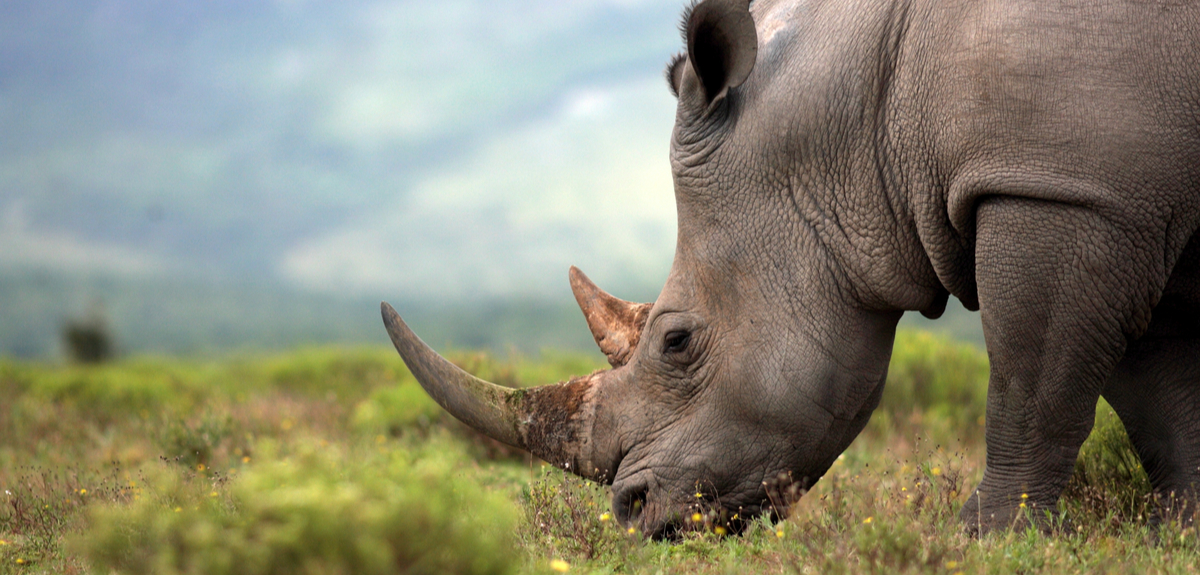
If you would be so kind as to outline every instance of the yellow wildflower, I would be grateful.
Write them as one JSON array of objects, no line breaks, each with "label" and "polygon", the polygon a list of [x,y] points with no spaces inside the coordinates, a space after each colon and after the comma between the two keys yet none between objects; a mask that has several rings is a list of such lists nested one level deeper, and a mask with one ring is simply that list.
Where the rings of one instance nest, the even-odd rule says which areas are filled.
[{"label": "yellow wildflower", "polygon": [[697,512],[693,514],[691,518],[693,522],[701,522],[703,518],[701,514]]},{"label": "yellow wildflower", "polygon": [[570,570],[570,564],[563,560],[559,559],[555,559],[550,561],[550,568],[555,571],[560,572],[566,572]]},{"label": "yellow wildflower", "polygon": [[611,514],[606,512],[607,513],[603,513],[600,517],[600,521],[602,522],[606,522],[610,520],[611,518]]},{"label": "yellow wildflower", "polygon": [[868,524],[872,523],[873,519],[873,517],[869,516],[863,520],[863,524]]},{"label": "yellow wildflower", "polygon": [[780,530],[778,530],[774,533],[777,537],[778,538],[783,538],[784,536],[784,531]]},{"label": "yellow wildflower", "polygon": [[79,490],[79,494],[81,495],[85,495],[87,494],[87,490],[86,488],[82,488]]},{"label": "yellow wildflower", "polygon": [[633,527],[629,527],[627,531],[627,533],[631,535],[636,533],[636,528]]},{"label": "yellow wildflower", "polygon": [[958,565],[959,564],[955,561],[951,560],[952,561],[947,561],[945,565],[947,569],[953,569],[957,567]]},{"label": "yellow wildflower", "polygon": [[942,471],[940,467],[932,467],[930,471],[931,475],[937,476],[941,475]]},{"label": "yellow wildflower", "polygon": [[715,533],[720,536],[724,536],[727,532],[725,528],[721,526],[716,526],[714,529],[714,533]]}]

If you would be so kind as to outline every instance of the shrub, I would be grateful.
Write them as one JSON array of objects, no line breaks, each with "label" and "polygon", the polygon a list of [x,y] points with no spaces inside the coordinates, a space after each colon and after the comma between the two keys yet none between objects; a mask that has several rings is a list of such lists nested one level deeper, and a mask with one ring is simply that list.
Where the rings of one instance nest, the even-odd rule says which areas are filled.
[{"label": "shrub", "polygon": [[357,405],[354,410],[353,423],[356,430],[366,433],[386,433],[397,437],[406,429],[418,429],[427,430],[431,424],[439,422],[447,414],[416,382],[411,380],[394,386],[375,389],[368,398]]},{"label": "shrub", "polygon": [[93,366],[75,366],[63,369],[49,369],[39,366],[28,370],[27,395],[36,400],[76,405],[87,411],[91,419],[105,423],[127,420],[131,415],[176,414],[188,412],[196,405],[211,398],[214,390],[204,376],[204,370],[182,362],[151,358],[138,358]]},{"label": "shrub", "polygon": [[1102,399],[1097,406],[1095,424],[1091,433],[1080,449],[1073,476],[1063,494],[1064,504],[1078,509],[1095,521],[1104,522],[1113,528],[1124,522],[1142,522],[1148,519],[1148,507],[1151,502],[1151,485],[1121,421],[1109,404]]},{"label": "shrub", "polygon": [[609,504],[610,492],[608,488],[566,473],[549,465],[543,466],[537,478],[532,478],[521,498],[524,515],[518,534],[528,557],[538,563],[584,560],[604,562],[607,572],[625,572],[635,570],[639,560],[636,549],[642,536],[635,531],[631,533],[617,523]]},{"label": "shrub", "polygon": [[74,543],[100,573],[155,574],[410,573],[509,573],[515,564],[512,534],[515,511],[505,497],[479,489],[476,482],[462,475],[463,456],[446,441],[436,441],[416,451],[384,451],[364,446],[347,450],[306,445],[284,458],[269,443],[255,447],[262,463],[247,469],[240,478],[228,481],[228,495],[223,497],[213,479],[178,473],[178,468],[163,466],[153,478],[146,495],[127,505],[105,505],[90,509],[88,530]]},{"label": "shrub", "polygon": [[595,354],[587,355],[544,350],[534,359],[517,355],[501,361],[488,352],[474,352],[452,351],[446,355],[452,362],[469,373],[497,384],[510,387],[525,387],[549,384],[564,381],[576,376],[585,375],[609,366]]},{"label": "shrub", "polygon": [[599,369],[609,367],[599,353],[586,354],[556,352],[544,349],[535,360],[524,359],[516,362],[515,372],[516,378],[522,386],[541,385],[564,381],[576,376],[586,375]]},{"label": "shrub", "polygon": [[168,418],[157,426],[159,433],[157,439],[158,446],[163,450],[162,456],[191,468],[202,465],[206,466],[210,465],[217,450],[236,431],[234,421],[230,416],[207,412],[194,421],[190,421]]},{"label": "shrub", "polygon": [[944,336],[921,331],[902,330],[897,333],[885,388],[879,409],[892,417],[904,417],[917,410],[949,419],[958,427],[978,426],[985,412],[989,368],[986,354],[973,345],[956,341]]},{"label": "shrub", "polygon": [[121,480],[119,468],[113,467],[103,473],[73,469],[56,470],[27,467],[21,469],[21,474],[4,479],[4,488],[0,492],[0,541],[7,541],[0,545],[0,573],[7,573],[3,568],[15,563],[16,558],[28,563],[52,560],[57,552],[62,534],[74,524],[80,510],[91,502],[98,501],[120,502],[128,500],[131,494],[127,483]]},{"label": "shrub", "polygon": [[269,382],[278,389],[312,396],[361,397],[362,391],[385,385],[391,385],[411,378],[400,357],[392,350],[382,347],[342,348],[336,347],[305,348],[276,355],[265,360],[257,358],[243,364],[249,378]]},{"label": "shrub", "polygon": [[62,335],[64,346],[71,361],[78,363],[101,363],[111,360],[114,354],[113,340],[110,329],[102,315],[96,315],[87,319],[67,321],[62,328]]}]

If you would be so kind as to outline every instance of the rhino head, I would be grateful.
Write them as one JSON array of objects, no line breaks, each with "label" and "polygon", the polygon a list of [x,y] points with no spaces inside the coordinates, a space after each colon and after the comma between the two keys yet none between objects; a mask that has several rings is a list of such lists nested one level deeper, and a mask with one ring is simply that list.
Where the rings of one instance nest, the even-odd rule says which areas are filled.
[{"label": "rhino head", "polygon": [[704,0],[685,15],[687,52],[671,63],[666,75],[679,104],[671,151],[678,215],[677,251],[667,281],[656,303],[629,303],[605,293],[574,267],[569,275],[575,296],[611,368],[555,385],[519,390],[500,387],[463,373],[420,342],[386,303],[383,317],[396,348],[432,397],[457,418],[498,440],[519,447],[580,476],[612,485],[614,512],[621,521],[654,536],[669,534],[700,501],[744,518],[786,506],[775,491],[806,489],[819,479],[865,425],[882,393],[895,327],[902,312],[871,303],[870,294],[856,293],[851,270],[829,250],[828,231],[812,224],[805,212],[819,209],[805,192],[837,176],[807,150],[780,149],[780,130],[804,130],[803,120],[757,110],[772,93],[793,88],[774,68],[752,76],[761,49],[747,0]]}]

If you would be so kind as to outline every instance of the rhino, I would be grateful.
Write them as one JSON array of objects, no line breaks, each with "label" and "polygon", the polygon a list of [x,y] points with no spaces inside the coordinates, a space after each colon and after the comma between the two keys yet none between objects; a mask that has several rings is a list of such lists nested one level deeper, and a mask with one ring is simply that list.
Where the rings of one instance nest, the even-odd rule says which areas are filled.
[{"label": "rhino", "polygon": [[1014,524],[1021,501],[1051,510],[1069,478],[1101,395],[1117,410],[1157,493],[1182,503],[1196,497],[1200,473],[1200,39],[1200,3],[1188,1],[942,0],[704,0],[686,10],[681,28],[687,50],[671,61],[665,75],[678,106],[669,149],[678,217],[677,248],[666,283],[655,303],[626,302],[602,291],[577,269],[569,270],[573,292],[611,368],[544,387],[516,391],[465,374],[420,341],[386,302],[382,316],[395,347],[430,396],[474,429],[584,477],[611,485],[615,517],[649,535],[669,535],[699,498],[744,517],[773,510],[773,488],[810,488],[865,426],[883,391],[897,321],[909,309],[936,319],[952,294],[981,317],[991,368],[986,401],[986,471],[959,514],[967,529],[977,533]]}]

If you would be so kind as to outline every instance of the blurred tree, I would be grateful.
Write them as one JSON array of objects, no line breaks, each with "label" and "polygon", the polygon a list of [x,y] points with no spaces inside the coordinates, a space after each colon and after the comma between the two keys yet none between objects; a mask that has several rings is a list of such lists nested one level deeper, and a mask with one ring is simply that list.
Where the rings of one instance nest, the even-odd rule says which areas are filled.
[{"label": "blurred tree", "polygon": [[80,319],[69,319],[63,324],[62,333],[65,348],[71,361],[78,363],[100,363],[110,360],[114,354],[113,338],[105,314],[103,304],[99,302],[94,302],[86,316]]}]

